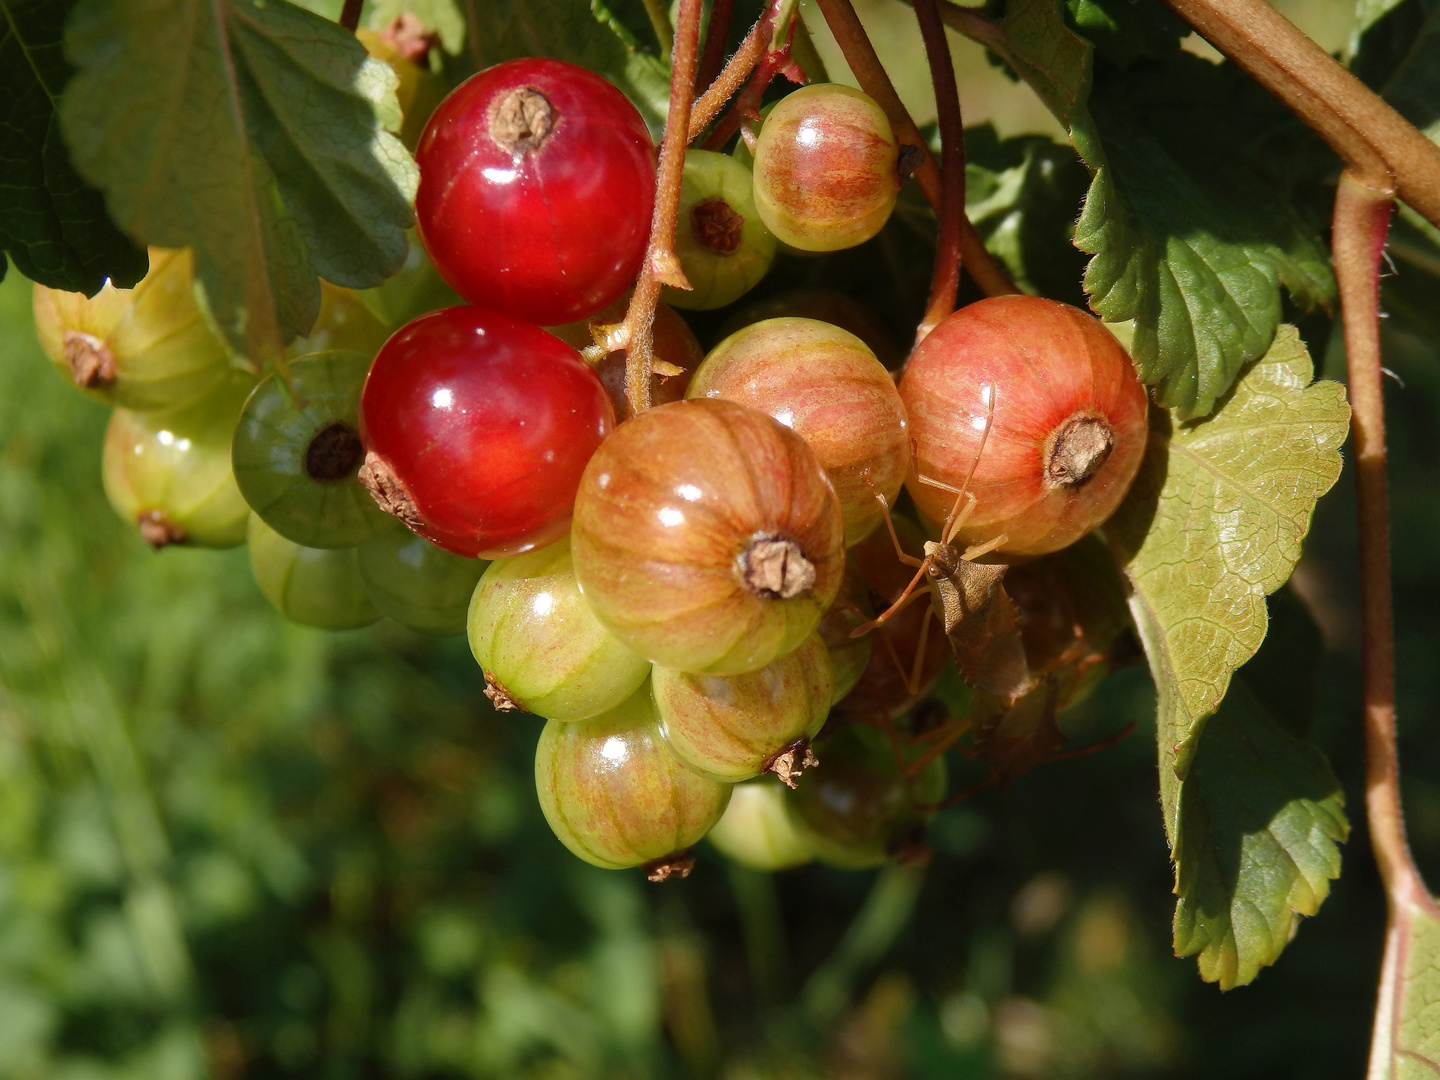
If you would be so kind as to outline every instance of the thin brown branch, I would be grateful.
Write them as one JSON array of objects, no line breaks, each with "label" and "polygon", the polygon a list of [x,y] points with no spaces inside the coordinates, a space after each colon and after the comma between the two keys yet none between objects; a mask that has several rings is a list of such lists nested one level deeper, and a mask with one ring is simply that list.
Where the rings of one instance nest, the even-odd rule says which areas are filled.
[{"label": "thin brown branch", "polygon": [[345,0],[338,21],[340,27],[353,34],[358,28],[363,4],[363,0]]},{"label": "thin brown branch", "polygon": [[[817,0],[818,5],[860,86],[884,111],[900,144],[911,147],[919,154],[915,178],[931,207],[940,215],[942,180],[940,166],[899,97],[849,0]],[[961,216],[961,250],[966,269],[982,291],[991,296],[1021,292],[990,254],[968,219]]]},{"label": "thin brown branch", "polygon": [[649,408],[653,358],[652,347],[653,320],[662,285],[690,289],[674,247],[688,129],[694,94],[695,71],[698,62],[701,0],[681,0],[674,38],[671,87],[666,127],[659,155],[656,198],[645,261],[624,320],[619,325],[596,328],[597,344],[602,344],[607,351],[626,350],[626,394],[633,415]]},{"label": "thin brown branch", "polygon": [[941,185],[936,256],[930,295],[926,311],[916,335],[916,346],[954,310],[962,262],[961,221],[965,216],[965,160],[963,120],[953,64],[936,0],[914,0],[914,7],[923,38],[936,98],[941,140]]},{"label": "thin brown branch", "polygon": [[[720,73],[693,106],[687,142],[693,143],[736,93],[754,81],[754,74],[775,51],[774,39],[777,22],[788,0],[772,0]],[[759,90],[761,94],[779,67],[771,66],[764,76],[764,83]],[[739,121],[726,124],[725,138],[734,133]],[[791,22],[796,16],[792,6],[788,15]],[[708,144],[716,139],[713,132]]]},{"label": "thin brown branch", "polygon": [[1324,138],[1345,163],[1354,180],[1374,190],[1391,190],[1431,222],[1440,226],[1440,149],[1264,0],[1165,0],[1168,6]]},{"label": "thin brown branch", "polygon": [[[730,32],[733,16],[734,0],[713,0],[712,7],[705,36],[704,46],[698,64],[694,91],[699,94],[713,83],[720,73],[725,57],[725,47]],[[698,101],[692,112],[692,123],[694,112],[698,108]]]}]

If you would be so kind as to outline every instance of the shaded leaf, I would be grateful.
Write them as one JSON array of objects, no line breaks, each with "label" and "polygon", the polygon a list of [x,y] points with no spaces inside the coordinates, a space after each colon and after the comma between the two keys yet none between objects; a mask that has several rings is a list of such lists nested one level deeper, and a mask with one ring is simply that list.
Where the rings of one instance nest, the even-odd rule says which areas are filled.
[{"label": "shaded leaf", "polygon": [[[0,157],[0,246],[28,278],[54,288],[94,295],[109,278],[121,287],[131,287],[145,274],[148,263],[146,252],[125,237],[107,215],[102,195],[78,177],[60,135],[55,105],[73,73],[62,52],[63,29],[68,9],[67,0],[0,0]],[[0,259],[0,280],[5,267]]]},{"label": "shaded leaf", "polygon": [[1260,649],[1243,670],[1249,690],[1271,717],[1291,734],[1302,738],[1306,736],[1314,716],[1319,672],[1324,649],[1323,635],[1307,604],[1291,586],[1275,591],[1267,599],[1268,632]]},{"label": "shaded leaf", "polygon": [[466,41],[466,22],[457,0],[374,0],[369,9],[369,25],[376,30],[384,29],[391,21],[405,13],[411,13],[428,29],[437,33],[444,52],[454,55],[464,50]]},{"label": "shaded leaf", "polygon": [[1157,0],[1066,0],[1066,9],[1073,26],[1093,45],[1100,56],[1111,63],[1125,67],[1143,58],[1164,59],[1179,51],[1181,38],[1189,33],[1189,28]]},{"label": "shaded leaf", "polygon": [[1338,843],[1349,836],[1342,789],[1323,754],[1312,744],[1289,734],[1272,718],[1246,684],[1247,668],[1235,679],[1218,711],[1209,719],[1188,776],[1181,782],[1162,767],[1162,795],[1176,872],[1177,905],[1174,920],[1175,955],[1197,955],[1201,976],[1227,990],[1252,980],[1261,968],[1274,962],[1297,931],[1298,915],[1315,915],[1341,869]]},{"label": "shaded leaf", "polygon": [[1156,683],[1162,781],[1186,776],[1204,720],[1220,706],[1233,671],[1252,657],[1264,639],[1267,623],[1265,597],[1286,582],[1298,559],[1316,502],[1338,479],[1350,411],[1339,383],[1314,382],[1312,362],[1294,327],[1285,326],[1266,355],[1247,370],[1211,419],[1182,424],[1170,415],[1154,412],[1148,453],[1129,495],[1105,530],[1131,586],[1130,607]]},{"label": "shaded leaf", "polygon": [[1404,39],[1404,51],[1395,56],[1396,63],[1388,70],[1381,91],[1386,100],[1408,120],[1423,131],[1433,140],[1440,140],[1440,5],[1434,5],[1426,12],[1422,4],[1403,11],[1394,12],[1396,19],[1407,24],[1408,37]]},{"label": "shaded leaf", "polygon": [[66,49],[79,68],[61,107],[61,120],[79,170],[105,191],[108,207],[128,232],[158,246],[194,248],[199,279],[218,324],[256,362],[277,356],[281,343],[309,330],[319,306],[317,273],[338,284],[359,288],[377,285],[404,263],[417,173],[412,159],[392,133],[400,123],[393,72],[338,26],[283,0],[161,0],[141,7],[112,0],[80,0],[69,27]]},{"label": "shaded leaf", "polygon": [[592,69],[620,87],[640,109],[654,131],[662,127],[668,106],[669,70],[656,54],[641,47],[639,38],[599,0],[547,0],[541,3],[509,4],[493,3],[488,0],[460,0],[470,27],[472,59],[482,68],[516,57],[543,56],[566,60]]}]

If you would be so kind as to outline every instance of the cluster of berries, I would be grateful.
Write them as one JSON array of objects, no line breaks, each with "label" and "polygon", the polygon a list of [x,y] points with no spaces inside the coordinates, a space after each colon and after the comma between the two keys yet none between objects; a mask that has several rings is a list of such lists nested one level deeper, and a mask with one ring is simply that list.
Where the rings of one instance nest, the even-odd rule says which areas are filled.
[{"label": "cluster of berries", "polygon": [[[1002,586],[1009,565],[1069,547],[1112,513],[1136,473],[1145,443],[1146,397],[1121,346],[1088,314],[1047,300],[1019,296],[980,301],[949,317],[916,349],[899,384],[862,336],[783,306],[758,313],[705,355],[683,319],[663,303],[656,313],[654,407],[632,416],[623,392],[625,356],[592,347],[598,326],[619,321],[645,256],[655,199],[655,149],[640,115],[619,91],[591,72],[555,60],[516,60],[476,74],[437,107],[417,145],[420,253],[395,281],[367,295],[327,286],[316,330],[292,347],[285,383],[238,371],[196,304],[187,254],[152,251],[152,271],[133,292],[108,288],[92,300],[36,287],[36,321],[49,354],[75,383],[115,405],[103,463],[109,498],[152,544],[248,545],[261,590],[290,619],[338,630],[386,616],[428,634],[467,633],[493,704],[546,717],[535,760],[539,802],[558,837],[579,856],[602,867],[645,866],[653,879],[689,871],[689,849],[707,833],[732,857],[774,869],[817,855],[841,866],[868,865],[915,850],[926,816],[945,795],[944,751],[981,713],[944,725],[895,727],[949,662],[990,703],[990,728],[1042,686],[1053,709],[1056,670],[1096,651],[1055,609],[1065,595],[1039,572]],[[792,93],[769,110],[750,151],[687,154],[675,251],[693,290],[666,289],[674,306],[711,309],[732,303],[761,281],[779,248],[826,252],[864,242],[885,225],[901,183],[896,142],[882,111],[858,90],[816,85]],[[930,529],[890,512],[904,486]]]}]

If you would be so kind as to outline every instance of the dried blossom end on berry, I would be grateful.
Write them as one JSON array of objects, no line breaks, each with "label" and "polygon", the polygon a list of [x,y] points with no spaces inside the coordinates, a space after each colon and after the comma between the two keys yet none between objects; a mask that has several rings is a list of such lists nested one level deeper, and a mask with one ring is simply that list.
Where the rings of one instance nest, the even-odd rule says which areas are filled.
[{"label": "dried blossom end on berry", "polygon": [[116,378],[116,360],[108,346],[99,338],[81,331],[65,330],[63,338],[63,354],[76,386],[83,388],[103,387],[112,384]]},{"label": "dried blossom end on berry", "polygon": [[549,100],[536,88],[524,86],[512,90],[497,101],[490,117],[489,131],[492,139],[504,150],[517,155],[541,149],[553,129],[556,118],[555,111]]}]

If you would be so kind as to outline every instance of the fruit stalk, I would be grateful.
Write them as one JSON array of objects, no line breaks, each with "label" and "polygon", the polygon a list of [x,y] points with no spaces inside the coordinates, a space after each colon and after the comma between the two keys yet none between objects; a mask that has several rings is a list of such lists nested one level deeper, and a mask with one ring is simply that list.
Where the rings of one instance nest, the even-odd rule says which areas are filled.
[{"label": "fruit stalk", "polygon": [[672,78],[666,127],[660,150],[655,207],[645,261],[623,323],[600,332],[606,351],[626,350],[626,396],[633,415],[649,408],[653,358],[652,347],[653,320],[663,284],[682,289],[690,289],[675,251],[675,235],[699,46],[701,0],[680,0],[672,57]]},{"label": "fruit stalk", "polygon": [[914,0],[914,8],[923,38],[935,92],[942,147],[940,205],[937,211],[939,222],[936,255],[929,302],[916,336],[917,345],[954,309],[962,261],[961,224],[965,217],[965,160],[963,120],[953,64],[936,0]]},{"label": "fruit stalk", "polygon": [[[713,83],[721,72],[725,47],[733,17],[734,0],[714,0],[708,24],[704,46],[698,64],[695,86],[697,94],[701,93]],[[694,118],[699,106],[698,100],[692,110],[691,129],[694,130]]]},{"label": "fruit stalk", "polygon": [[345,0],[338,22],[342,28],[353,34],[358,29],[363,0]]},{"label": "fruit stalk", "polygon": [[1399,997],[1413,918],[1418,909],[1440,917],[1414,862],[1406,838],[1399,781],[1394,688],[1394,652],[1383,387],[1379,334],[1379,272],[1394,194],[1368,186],[1347,169],[1339,183],[1333,217],[1332,249],[1340,297],[1353,415],[1359,542],[1367,818],[1372,848],[1387,895],[1387,931],[1371,1052],[1371,1075],[1388,1075],[1393,1048],[1395,1004]]},{"label": "fruit stalk", "polygon": [[[902,148],[909,147],[909,155],[919,154],[913,175],[931,206],[940,215],[943,184],[940,166],[899,97],[849,0],[817,0],[817,4],[861,87],[884,111]],[[964,262],[972,278],[988,297],[1021,292],[989,252],[968,218],[962,215],[960,219],[960,244]]]}]

